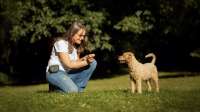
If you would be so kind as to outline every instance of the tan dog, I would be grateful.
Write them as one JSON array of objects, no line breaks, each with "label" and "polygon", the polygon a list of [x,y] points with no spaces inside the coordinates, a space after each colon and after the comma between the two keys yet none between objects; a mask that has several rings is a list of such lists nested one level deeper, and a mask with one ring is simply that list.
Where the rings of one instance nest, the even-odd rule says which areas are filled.
[{"label": "tan dog", "polygon": [[132,93],[139,92],[137,93],[142,93],[142,80],[145,80],[147,83],[148,87],[148,91],[151,91],[151,79],[154,82],[155,88],[157,92],[159,92],[158,75],[157,67],[155,65],[156,56],[152,53],[150,53],[144,57],[147,57],[145,58],[152,57],[152,61],[149,63],[147,63],[143,64],[136,60],[136,59],[133,53],[131,52],[126,52],[119,56],[118,59],[120,62],[121,63],[127,63],[128,65],[130,77],[131,83],[131,87]]}]

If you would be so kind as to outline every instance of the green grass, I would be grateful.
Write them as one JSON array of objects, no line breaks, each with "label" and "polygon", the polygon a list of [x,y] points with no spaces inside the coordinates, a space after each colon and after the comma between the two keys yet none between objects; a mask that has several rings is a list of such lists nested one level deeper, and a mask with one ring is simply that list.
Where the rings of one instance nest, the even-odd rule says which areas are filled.
[{"label": "green grass", "polygon": [[[49,93],[47,84],[34,85],[28,86],[8,86],[0,88],[0,112],[200,112],[200,76],[185,77],[173,78],[160,78],[160,93],[147,92],[146,88],[147,87],[143,88],[143,94],[131,94],[129,87],[129,82],[128,75],[123,75],[125,76],[121,76],[108,79],[90,80],[85,92],[81,93],[62,94],[60,93]],[[166,73],[162,73],[162,75]]]}]

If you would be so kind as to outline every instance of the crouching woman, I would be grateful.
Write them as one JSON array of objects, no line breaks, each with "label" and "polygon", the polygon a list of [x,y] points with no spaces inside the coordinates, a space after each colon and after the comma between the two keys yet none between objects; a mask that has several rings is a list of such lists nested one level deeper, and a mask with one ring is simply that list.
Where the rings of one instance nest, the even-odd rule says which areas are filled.
[{"label": "crouching woman", "polygon": [[74,22],[69,28],[67,32],[61,37],[63,38],[58,38],[53,44],[53,45],[49,61],[46,70],[46,77],[48,84],[49,82],[49,87],[50,91],[55,91],[67,93],[74,92],[82,92],[87,85],[88,82],[91,76],[96,68],[97,64],[96,60],[94,59],[95,55],[96,54],[89,54],[81,58],[80,57],[80,53],[83,51],[84,47],[85,38],[86,30],[85,26],[78,22]]}]

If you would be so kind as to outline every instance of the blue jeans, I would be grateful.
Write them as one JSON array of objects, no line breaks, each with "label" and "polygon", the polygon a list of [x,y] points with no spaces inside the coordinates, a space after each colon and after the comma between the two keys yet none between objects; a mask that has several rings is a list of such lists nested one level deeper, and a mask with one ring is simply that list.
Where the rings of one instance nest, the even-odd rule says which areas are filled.
[{"label": "blue jeans", "polygon": [[88,81],[96,68],[97,64],[97,63],[95,60],[87,66],[82,68],[82,69],[66,72],[64,71],[59,71],[55,73],[51,73],[47,72],[46,74],[46,78],[49,84],[49,89],[61,92],[69,93],[72,92],[82,92],[86,86],[88,82]]}]

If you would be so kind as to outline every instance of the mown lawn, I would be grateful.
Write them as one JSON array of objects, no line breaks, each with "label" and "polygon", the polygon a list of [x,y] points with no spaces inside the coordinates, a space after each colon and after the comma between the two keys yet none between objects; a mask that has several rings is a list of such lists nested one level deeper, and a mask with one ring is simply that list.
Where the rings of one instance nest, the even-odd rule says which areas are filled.
[{"label": "mown lawn", "polygon": [[[81,93],[62,94],[60,93],[49,93],[47,84],[34,85],[28,86],[12,86],[0,87],[0,112],[200,112],[200,75],[194,76],[186,76],[179,74],[185,77],[167,78],[160,78],[160,85],[161,89],[160,93],[147,92],[145,87],[143,93],[144,94],[131,94],[129,87],[129,82],[128,75],[121,76],[108,79],[95,80],[91,80],[86,88],[85,92]],[[162,74],[166,75],[166,73],[160,73]]]}]

